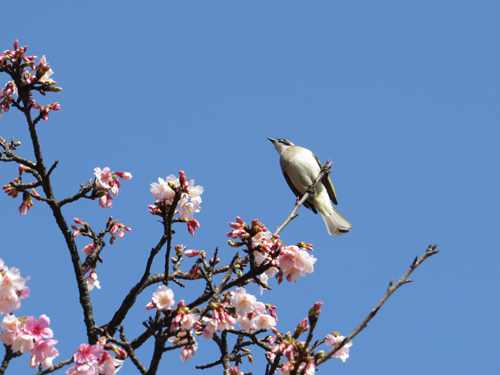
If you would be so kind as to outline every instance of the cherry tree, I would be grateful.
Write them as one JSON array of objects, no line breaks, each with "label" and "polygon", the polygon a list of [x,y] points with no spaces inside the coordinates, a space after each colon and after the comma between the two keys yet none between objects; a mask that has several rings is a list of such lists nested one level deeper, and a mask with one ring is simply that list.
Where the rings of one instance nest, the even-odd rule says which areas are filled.
[{"label": "cherry tree", "polygon": [[[228,264],[221,264],[217,249],[211,254],[174,243],[174,226],[184,226],[193,237],[200,225],[194,215],[200,211],[204,189],[182,171],[152,183],[150,189],[152,194],[149,212],[161,222],[163,231],[146,258],[143,274],[124,295],[112,318],[107,322],[95,322],[93,311],[100,308],[91,304],[90,293],[100,287],[98,276],[103,248],[126,235],[132,228],[112,217],[99,229],[80,218],[66,218],[61,208],[80,200],[96,200],[99,207],[110,209],[123,184],[132,178],[131,173],[96,167],[92,178],[71,195],[61,198],[55,196],[51,176],[58,164],[46,166],[37,126],[61,108],[58,103],[39,104],[37,97],[62,91],[51,77],[53,72],[45,57],[26,55],[27,47],[20,47],[16,40],[13,49],[0,54],[0,72],[8,77],[4,88],[0,90],[0,117],[14,107],[23,114],[29,130],[35,161],[24,157],[25,151],[13,134],[6,138],[0,136],[0,162],[17,164],[19,173],[3,186],[4,193],[20,201],[19,215],[27,215],[34,204],[46,204],[50,209],[70,254],[87,338],[74,352],[73,357],[60,360],[49,316],[15,316],[23,299],[29,296],[28,277],[21,277],[22,258],[16,266],[6,265],[0,258],[0,313],[3,317],[0,336],[5,348],[0,374],[4,374],[15,357],[27,357],[26,365],[44,374],[59,370],[71,374],[114,374],[123,366],[135,367],[140,374],[156,374],[161,360],[178,350],[184,362],[196,355],[200,340],[210,342],[218,348],[220,355],[199,369],[218,368],[225,374],[237,375],[244,374],[243,358],[253,362],[254,355],[264,355],[266,362],[265,374],[314,374],[317,367],[329,360],[347,361],[355,336],[363,330],[388,298],[401,286],[411,281],[408,276],[425,260],[438,252],[435,245],[430,245],[422,256],[416,258],[400,280],[391,284],[380,301],[354,331],[345,336],[337,332],[318,333],[315,328],[321,313],[322,302],[316,302],[296,326],[285,332],[277,331],[277,307],[265,302],[263,291],[271,289],[268,282],[274,277],[278,284],[295,281],[314,271],[313,245],[305,243],[289,244],[278,235],[296,215],[296,211],[314,191],[315,185],[329,173],[332,164],[328,161],[314,183],[297,203],[282,225],[273,233],[257,220],[247,223],[240,218],[229,224],[228,243],[234,250],[234,256]],[[144,330],[134,338],[127,337],[124,321],[140,294],[149,286],[157,287],[144,309]],[[204,292],[188,302],[169,287],[173,283],[186,287],[199,280],[205,284]],[[148,358],[135,352],[147,342],[154,342]],[[245,287],[250,283],[258,285],[261,292],[259,298],[249,293]],[[78,249],[75,239],[79,235],[89,240],[83,248]],[[153,262],[162,263],[163,273],[152,274]],[[183,265],[186,258],[193,258],[194,264],[190,268]]]}]

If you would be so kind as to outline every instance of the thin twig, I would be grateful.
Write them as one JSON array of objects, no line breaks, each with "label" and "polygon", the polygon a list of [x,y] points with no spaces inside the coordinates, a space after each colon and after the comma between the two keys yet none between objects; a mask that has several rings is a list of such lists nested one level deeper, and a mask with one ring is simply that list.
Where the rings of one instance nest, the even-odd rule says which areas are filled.
[{"label": "thin twig", "polygon": [[325,354],[324,356],[316,361],[316,366],[317,366],[331,358],[345,345],[349,342],[363,330],[378,312],[382,306],[393,293],[403,285],[413,281],[408,279],[412,272],[429,257],[439,252],[439,250],[436,250],[438,244],[430,244],[424,254],[420,257],[417,256],[414,261],[406,272],[396,284],[392,285],[392,280],[388,289],[385,294],[374,308],[357,328],[353,331],[339,343]]},{"label": "thin twig", "polygon": [[298,215],[297,211],[302,204],[307,200],[318,184],[324,177],[328,175],[333,163],[331,161],[327,161],[327,162],[316,179],[314,180],[313,184],[308,187],[305,194],[303,195],[301,199],[297,201],[292,211],[285,221],[278,227],[274,233],[274,235],[278,235],[289,223],[291,221]]}]

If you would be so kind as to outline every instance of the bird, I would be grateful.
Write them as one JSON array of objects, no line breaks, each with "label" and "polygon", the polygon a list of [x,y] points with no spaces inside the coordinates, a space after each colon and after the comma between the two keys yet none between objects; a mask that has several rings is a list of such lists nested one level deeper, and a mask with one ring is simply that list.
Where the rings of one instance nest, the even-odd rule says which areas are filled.
[{"label": "bird", "polygon": [[[283,138],[275,139],[267,137],[273,143],[280,156],[280,165],[284,176],[293,193],[300,199],[305,193],[308,187],[313,183],[320,173],[323,166],[313,152],[305,148],[295,145],[291,142]],[[304,202],[304,206],[312,211],[316,214],[319,211],[330,235],[335,235],[339,236],[349,231],[352,227],[351,223],[342,216],[334,206],[338,204],[335,189],[329,176],[327,174],[316,186],[312,195]]]}]

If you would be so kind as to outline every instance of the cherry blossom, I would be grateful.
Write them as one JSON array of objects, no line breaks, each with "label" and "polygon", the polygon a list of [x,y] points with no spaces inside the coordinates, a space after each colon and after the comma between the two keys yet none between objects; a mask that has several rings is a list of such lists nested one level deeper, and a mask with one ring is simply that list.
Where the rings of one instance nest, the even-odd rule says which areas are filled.
[{"label": "cherry blossom", "polygon": [[287,281],[297,281],[300,275],[304,277],[307,273],[311,273],[315,270],[313,266],[317,259],[297,246],[283,246],[280,251],[280,254],[278,258],[278,265]]},{"label": "cherry blossom", "polygon": [[97,167],[94,169],[95,181],[95,186],[94,193],[99,199],[98,205],[104,208],[111,208],[113,199],[112,200],[111,194],[117,197],[121,184],[117,176],[124,180],[128,180],[132,178],[132,175],[128,172],[114,172],[108,167],[102,168]]},{"label": "cherry blossom", "polygon": [[156,308],[161,311],[171,310],[175,304],[173,291],[164,285],[160,285],[157,289],[157,291],[153,293],[152,301],[146,305],[146,309]]},{"label": "cherry blossom", "polygon": [[[325,339],[325,344],[328,346],[334,346],[343,341],[345,337],[340,335],[338,332],[334,332],[334,333],[326,335]],[[352,343],[353,342],[349,341],[340,349],[332,356],[338,358],[339,358],[344,362],[346,361],[349,356],[349,352],[351,345],[352,347]]]},{"label": "cherry blossom", "polygon": [[0,273],[0,314],[10,314],[14,310],[19,309],[21,304],[20,299],[25,287],[25,283],[27,279],[21,278],[19,269],[13,267],[9,268],[2,263],[4,262],[0,260],[2,264],[2,269]]},{"label": "cherry blossom", "polygon": [[199,222],[194,218],[194,214],[201,211],[201,195],[204,191],[202,186],[198,185],[194,186],[194,180],[187,181],[185,173],[179,170],[179,179],[172,175],[167,176],[166,179],[158,178],[158,182],[151,183],[150,190],[156,200],[154,205],[148,205],[149,212],[154,215],[164,216],[170,211],[170,207],[174,199],[178,200],[175,212],[175,214],[180,213],[180,221],[187,222],[188,230],[190,234],[194,236],[195,230],[200,227]]},{"label": "cherry blossom", "polygon": [[106,351],[104,351],[101,357],[98,362],[97,366],[99,374],[106,375],[112,375],[117,373],[123,364],[123,360],[115,358]]},{"label": "cherry blossom", "polygon": [[235,308],[238,315],[244,315],[253,312],[256,302],[256,297],[252,295],[246,293],[246,289],[242,287],[238,287],[235,291],[232,298],[232,303]]},{"label": "cherry blossom", "polygon": [[40,340],[36,342],[34,347],[31,351],[32,356],[29,364],[32,369],[36,368],[41,364],[47,368],[52,367],[52,363],[55,357],[56,357],[60,354],[54,345],[59,341],[55,340]]},{"label": "cherry blossom", "polygon": [[158,178],[158,183],[152,183],[150,190],[153,194],[154,198],[168,201],[168,202],[172,201],[172,200],[175,195],[175,191],[171,188],[178,186],[179,183],[177,178],[173,175],[166,176],[166,180],[161,179],[163,178]]},{"label": "cherry blossom", "polygon": [[194,356],[195,353],[198,348],[198,344],[196,342],[192,345],[188,345],[184,346],[181,352],[181,358],[183,362],[185,362]]},{"label": "cherry blossom", "polygon": [[48,328],[50,324],[50,319],[45,315],[41,315],[38,320],[35,317],[31,316],[26,319],[25,327],[28,332],[34,337],[38,340],[45,338],[52,338],[53,334],[52,329]]},{"label": "cherry blossom", "polygon": [[101,288],[100,284],[98,280],[97,273],[93,270],[92,270],[89,275],[85,280],[86,280],[87,288],[90,291],[94,289],[94,287],[97,287],[99,289]]}]

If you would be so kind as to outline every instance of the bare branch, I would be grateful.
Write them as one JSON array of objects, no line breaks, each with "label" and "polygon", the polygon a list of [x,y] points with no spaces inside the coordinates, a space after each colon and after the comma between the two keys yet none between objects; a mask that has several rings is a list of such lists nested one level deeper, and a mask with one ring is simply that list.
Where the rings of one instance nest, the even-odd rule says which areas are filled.
[{"label": "bare branch", "polygon": [[396,284],[392,285],[392,280],[387,291],[372,311],[368,315],[359,326],[339,343],[325,354],[324,356],[316,361],[316,366],[332,358],[336,352],[340,350],[343,346],[349,342],[363,330],[378,312],[382,306],[393,293],[403,285],[411,281],[408,278],[414,270],[428,258],[433,255],[439,252],[437,249],[437,244],[430,244],[425,253],[421,256],[416,258],[406,272]]}]

